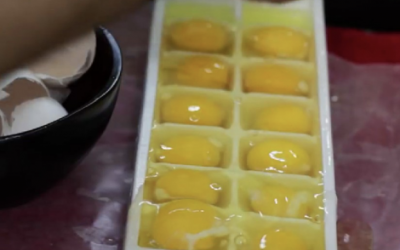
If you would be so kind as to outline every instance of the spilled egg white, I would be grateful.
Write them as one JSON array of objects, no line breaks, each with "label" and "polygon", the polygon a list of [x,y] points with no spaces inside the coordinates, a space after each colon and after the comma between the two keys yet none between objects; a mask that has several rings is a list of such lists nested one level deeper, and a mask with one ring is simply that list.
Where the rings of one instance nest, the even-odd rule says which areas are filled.
[{"label": "spilled egg white", "polygon": [[91,32],[48,53],[44,56],[38,59],[26,67],[27,69],[31,71],[50,88],[63,88],[67,86],[72,82],[80,78],[85,73],[88,71],[92,64],[95,56],[96,44],[96,37],[94,31]]},{"label": "spilled egg white", "polygon": [[24,132],[35,129],[53,122],[67,115],[68,114],[61,104],[60,104],[55,100],[49,97],[43,97],[29,100],[21,104],[16,107],[12,114],[12,122],[11,127],[8,134],[10,135]]}]

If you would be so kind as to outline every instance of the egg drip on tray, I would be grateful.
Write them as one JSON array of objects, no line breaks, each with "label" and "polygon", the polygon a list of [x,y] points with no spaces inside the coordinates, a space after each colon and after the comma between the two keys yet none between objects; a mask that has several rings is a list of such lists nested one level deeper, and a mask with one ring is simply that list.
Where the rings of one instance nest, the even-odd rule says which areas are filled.
[{"label": "egg drip on tray", "polygon": [[5,136],[25,132],[46,125],[67,115],[67,112],[61,104],[67,99],[70,92],[68,86],[76,81],[89,69],[93,62],[95,54],[96,44],[96,39],[94,31],[83,36],[52,51],[28,65],[26,65],[22,68],[12,72],[0,79],[0,115],[1,121],[0,132],[0,136]]},{"label": "egg drip on tray", "polygon": [[135,249],[198,250],[324,250],[324,215],[321,154],[318,101],[313,37],[312,12],[311,8],[298,8],[299,0],[287,5],[243,1],[241,18],[237,18],[231,3],[176,1],[172,0],[165,3],[161,48],[154,115],[142,197],[141,206],[131,208],[140,211],[134,221],[140,221],[134,235]]}]

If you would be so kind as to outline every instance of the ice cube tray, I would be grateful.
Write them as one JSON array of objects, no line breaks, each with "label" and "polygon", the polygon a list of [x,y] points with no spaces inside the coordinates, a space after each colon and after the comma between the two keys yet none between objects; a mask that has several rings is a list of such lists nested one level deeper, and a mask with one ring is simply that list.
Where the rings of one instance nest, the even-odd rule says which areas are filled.
[{"label": "ice cube tray", "polygon": [[[234,250],[254,249],[254,235],[270,230],[281,230],[292,233],[302,239],[309,250],[336,250],[336,203],[330,125],[329,96],[322,0],[298,0],[285,4],[245,1],[232,1],[158,0],[155,6],[149,56],[145,98],[135,170],[135,178],[124,249],[163,249],[153,238],[153,225],[160,208],[167,205],[174,199],[160,198],[162,194],[157,191],[157,180],[177,169],[194,170],[203,173],[218,190],[217,198],[192,192],[190,197],[178,197],[211,202],[225,230],[218,233],[211,249]],[[248,161],[249,152],[260,143],[272,140],[285,140],[302,148],[309,157],[309,166],[305,170],[286,173],[274,171],[252,171]],[[174,24],[194,19],[205,19],[216,23],[225,28],[230,42],[220,50],[201,52],[178,46],[167,38]],[[296,31],[309,39],[309,49],[304,57],[299,58],[259,53],[248,45],[247,33],[261,27],[286,27]],[[223,114],[223,121],[214,126],[203,126],[164,121],[163,110],[167,101],[180,96],[197,96],[211,101],[219,107]],[[228,85],[219,88],[181,85],[175,73],[184,60],[198,54],[217,58],[225,63],[229,69]],[[287,67],[296,72],[307,85],[306,91],[297,94],[250,90],[244,84],[246,72],[260,65],[279,65]],[[162,145],[179,136],[200,136],[208,140],[220,153],[220,160],[214,165],[177,164],[162,155]],[[308,197],[306,217],[283,211],[260,214],[253,200],[266,187],[287,188],[294,191],[298,197]],[[267,125],[262,131],[256,126],[257,118],[264,109],[277,107],[281,105],[293,105],[304,110],[309,123],[307,132],[293,132],[290,125],[286,132],[283,126]],[[297,121],[287,117],[281,118],[278,113],[278,118],[296,125]],[[171,182],[172,188],[179,184]],[[189,182],[181,185],[196,185]],[[186,249],[195,249],[193,244]],[[189,190],[195,190],[196,186],[192,186]]]}]

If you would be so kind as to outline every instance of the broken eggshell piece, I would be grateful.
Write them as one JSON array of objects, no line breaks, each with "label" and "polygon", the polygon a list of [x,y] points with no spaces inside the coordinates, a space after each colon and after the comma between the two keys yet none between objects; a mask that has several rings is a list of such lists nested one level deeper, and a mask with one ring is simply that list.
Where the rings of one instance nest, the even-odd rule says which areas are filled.
[{"label": "broken eggshell piece", "polygon": [[23,103],[16,107],[12,114],[12,118],[13,120],[9,135],[14,134],[21,133],[41,127],[53,122],[67,115],[68,114],[64,107],[55,100],[49,97],[36,98],[38,99],[29,100]]},{"label": "broken eggshell piece", "polygon": [[10,133],[9,130],[10,132],[10,127],[7,121],[6,121],[4,117],[4,113],[0,110],[0,136],[6,135]]},{"label": "broken eggshell piece", "polygon": [[[49,97],[50,94],[45,85],[37,78],[33,74],[28,71],[17,71],[8,75],[0,80],[0,109],[2,114],[2,118],[7,125],[11,126],[12,122],[12,118],[11,114],[17,106],[27,101],[38,98],[43,97]],[[2,135],[5,135],[4,130]]]},{"label": "broken eggshell piece", "polygon": [[69,96],[71,92],[72,91],[68,88],[55,88],[46,86],[49,92],[50,96],[51,97],[60,103],[64,103],[64,102]]},{"label": "broken eggshell piece", "polygon": [[66,87],[72,82],[80,78],[91,66],[95,57],[96,43],[96,37],[93,31],[52,51],[44,56],[35,61],[31,64],[27,66],[27,69],[33,72],[38,77],[49,87]]}]

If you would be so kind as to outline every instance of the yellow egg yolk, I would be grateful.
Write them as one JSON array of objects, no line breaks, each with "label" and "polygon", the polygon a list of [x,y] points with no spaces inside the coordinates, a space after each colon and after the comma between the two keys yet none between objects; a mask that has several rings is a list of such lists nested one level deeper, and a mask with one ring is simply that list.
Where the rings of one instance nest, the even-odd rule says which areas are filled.
[{"label": "yellow egg yolk", "polygon": [[208,98],[200,96],[189,95],[181,96],[177,96],[163,102],[161,109],[161,116],[162,122],[196,125],[215,126],[222,126],[224,121],[225,116],[224,111],[219,105]]},{"label": "yellow egg yolk", "polygon": [[173,201],[161,207],[154,221],[152,229],[152,236],[158,246],[165,249],[182,250],[186,250],[190,249],[195,250],[204,250],[213,248],[215,244],[215,237],[211,231],[216,224],[217,212],[212,206],[202,202],[193,200],[176,200],[178,201]]},{"label": "yellow egg yolk", "polygon": [[178,84],[183,85],[194,87],[208,88],[219,89],[227,89],[229,82],[229,77],[230,73],[229,66],[223,61],[215,57],[205,56],[192,56],[183,60],[182,64],[179,64],[177,68],[175,77]]},{"label": "yellow egg yolk", "polygon": [[201,19],[193,19],[191,20],[177,23],[173,25],[170,30],[170,39],[175,46],[180,49],[193,51],[206,52],[220,52],[226,48],[228,44],[229,38],[228,32],[225,27],[219,24],[209,21]]},{"label": "yellow egg yolk", "polygon": [[275,57],[295,59],[303,60],[307,58],[309,51],[310,44],[308,37],[300,32],[294,30],[289,28],[281,27],[264,27],[252,31],[249,35],[248,40],[250,47],[256,52],[264,56],[268,56]]},{"label": "yellow egg yolk", "polygon": [[307,250],[309,249],[305,241],[298,236],[290,232],[281,230],[269,230],[256,236],[253,245],[252,250]]},{"label": "yellow egg yolk", "polygon": [[162,144],[160,149],[158,153],[158,160],[161,162],[176,164],[191,165],[200,166],[215,167],[219,166],[221,158],[221,153],[219,147],[212,143],[208,138],[200,136],[177,136],[168,140]]},{"label": "yellow egg yolk", "polygon": [[249,68],[244,74],[244,87],[245,91],[250,92],[269,93],[273,94],[294,95],[302,96],[303,95],[307,95],[309,91],[308,85],[304,78],[297,72],[293,69],[286,66],[272,64],[270,65],[259,65]]},{"label": "yellow egg yolk", "polygon": [[310,118],[308,114],[305,109],[299,106],[295,105],[275,105],[277,106],[272,106],[262,111],[257,117],[254,124],[254,129],[259,130],[265,130],[283,132],[310,134],[311,132],[311,123]]},{"label": "yellow egg yolk", "polygon": [[305,219],[308,215],[308,205],[310,197],[307,193],[303,192],[296,192],[288,188],[280,187],[268,186],[264,186],[261,190],[255,191],[251,196],[250,200],[251,206],[254,212],[260,213],[264,215],[280,217]]},{"label": "yellow egg yolk", "polygon": [[157,200],[162,202],[165,201],[177,199],[193,199],[201,201],[210,204],[216,204],[218,201],[219,194],[221,187],[217,184],[212,181],[208,175],[203,172],[194,170],[182,169],[176,169],[178,170],[173,170],[163,175],[156,181],[155,188],[155,196]]},{"label": "yellow egg yolk", "polygon": [[268,140],[257,144],[249,150],[247,157],[247,168],[251,170],[268,172],[292,174],[309,174],[311,170],[311,162],[310,157],[306,150],[294,143],[284,140],[279,140]]}]

